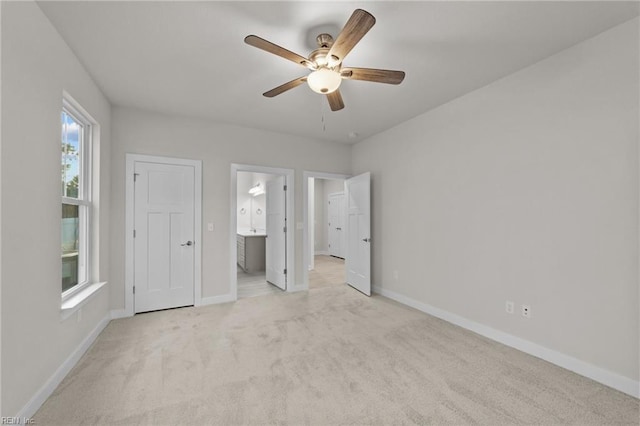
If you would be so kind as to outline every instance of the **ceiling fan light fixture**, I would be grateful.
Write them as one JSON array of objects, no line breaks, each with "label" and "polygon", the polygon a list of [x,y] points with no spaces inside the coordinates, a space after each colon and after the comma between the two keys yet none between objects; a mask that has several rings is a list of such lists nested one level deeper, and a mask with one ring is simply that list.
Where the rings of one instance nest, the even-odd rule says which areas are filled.
[{"label": "ceiling fan light fixture", "polygon": [[337,90],[341,84],[342,78],[338,72],[325,68],[322,68],[310,73],[307,78],[307,82],[310,88],[315,92],[321,94],[326,94],[331,93]]},{"label": "ceiling fan light fixture", "polygon": [[263,93],[264,97],[272,98],[301,85],[306,81],[311,89],[316,93],[325,95],[332,111],[338,111],[344,108],[344,103],[339,89],[342,79],[367,81],[376,83],[399,84],[404,80],[405,75],[403,71],[367,68],[342,67],[343,60],[373,26],[376,21],[375,17],[365,10],[356,9],[335,39],[326,31],[316,37],[317,48],[310,53],[308,59],[266,40],[254,35],[248,35],[244,40],[247,44],[301,65],[312,70],[309,74],[290,81]]}]

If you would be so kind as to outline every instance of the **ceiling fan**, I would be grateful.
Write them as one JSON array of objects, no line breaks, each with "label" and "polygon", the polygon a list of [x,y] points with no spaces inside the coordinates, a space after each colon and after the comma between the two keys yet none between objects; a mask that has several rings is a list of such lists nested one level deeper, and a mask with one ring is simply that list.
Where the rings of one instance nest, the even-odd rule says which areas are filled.
[{"label": "ceiling fan", "polygon": [[406,74],[402,71],[387,70],[366,68],[342,67],[342,62],[347,55],[362,38],[375,24],[375,17],[363,9],[356,9],[347,22],[335,41],[331,35],[324,33],[317,36],[318,48],[310,53],[308,59],[255,35],[248,35],[243,41],[248,44],[296,63],[311,70],[308,75],[295,79],[268,91],[262,94],[266,97],[273,97],[307,82],[310,88],[317,93],[326,95],[332,112],[344,109],[344,104],[339,88],[342,80],[347,79],[392,84],[401,84]]}]

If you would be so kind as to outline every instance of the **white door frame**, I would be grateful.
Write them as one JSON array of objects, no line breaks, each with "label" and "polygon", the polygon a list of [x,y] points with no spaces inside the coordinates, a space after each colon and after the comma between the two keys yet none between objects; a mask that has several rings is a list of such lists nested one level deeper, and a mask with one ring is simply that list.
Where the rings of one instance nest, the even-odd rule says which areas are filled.
[{"label": "white door frame", "polygon": [[237,172],[245,172],[264,173],[284,176],[287,189],[285,196],[286,200],[286,207],[287,229],[286,244],[287,292],[295,291],[299,289],[296,285],[295,280],[295,234],[296,228],[294,212],[295,201],[294,196],[294,170],[290,169],[232,163],[231,167],[230,214],[229,242],[230,264],[230,291],[232,300],[238,300],[237,291]]},{"label": "white door frame", "polygon": [[308,277],[308,267],[310,260],[309,235],[308,210],[308,203],[309,189],[308,184],[309,178],[328,179],[341,179],[345,180],[351,177],[352,175],[310,171],[303,171],[303,249],[303,281],[300,287],[301,290],[308,290],[309,286]]},{"label": "white door frame", "polygon": [[125,316],[134,316],[134,296],[133,292],[134,270],[134,240],[133,236],[134,224],[134,175],[136,162],[148,162],[171,165],[182,165],[194,167],[194,236],[195,240],[194,251],[194,305],[199,307],[202,303],[202,290],[201,286],[202,272],[202,166],[201,160],[196,160],[126,153],[125,198]]}]

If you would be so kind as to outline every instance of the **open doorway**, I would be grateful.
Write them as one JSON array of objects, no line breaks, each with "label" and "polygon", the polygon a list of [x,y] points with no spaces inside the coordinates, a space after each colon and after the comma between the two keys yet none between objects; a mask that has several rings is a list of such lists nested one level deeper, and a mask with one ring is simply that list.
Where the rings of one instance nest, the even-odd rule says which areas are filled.
[{"label": "open doorway", "polygon": [[307,176],[307,244],[306,249],[308,288],[311,290],[326,287],[345,285],[346,281],[345,265],[346,249],[346,211],[344,185],[345,179],[339,176],[324,176]]},{"label": "open doorway", "polygon": [[231,274],[231,287],[236,299],[274,294],[280,294],[285,291],[291,291],[292,286],[288,278],[293,275],[293,247],[292,234],[288,229],[287,218],[292,216],[293,197],[288,188],[293,178],[293,172],[289,170],[254,166],[232,165],[231,258],[232,263]]},{"label": "open doorway", "polygon": [[[237,235],[236,239],[237,265],[237,290],[238,298],[252,297],[279,293],[283,291],[281,280],[267,281],[267,185],[271,186],[277,175],[264,173],[242,172],[237,173]],[[269,252],[270,258],[273,257],[273,253]]]}]

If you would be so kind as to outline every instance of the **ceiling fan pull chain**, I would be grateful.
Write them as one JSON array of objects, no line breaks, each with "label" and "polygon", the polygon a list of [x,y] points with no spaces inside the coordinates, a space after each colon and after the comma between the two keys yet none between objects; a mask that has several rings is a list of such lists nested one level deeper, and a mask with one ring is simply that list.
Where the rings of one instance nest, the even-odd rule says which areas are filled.
[{"label": "ceiling fan pull chain", "polygon": [[321,112],[321,119],[322,131],[325,132],[326,132],[325,113],[325,111],[326,107],[324,102],[320,102]]}]

